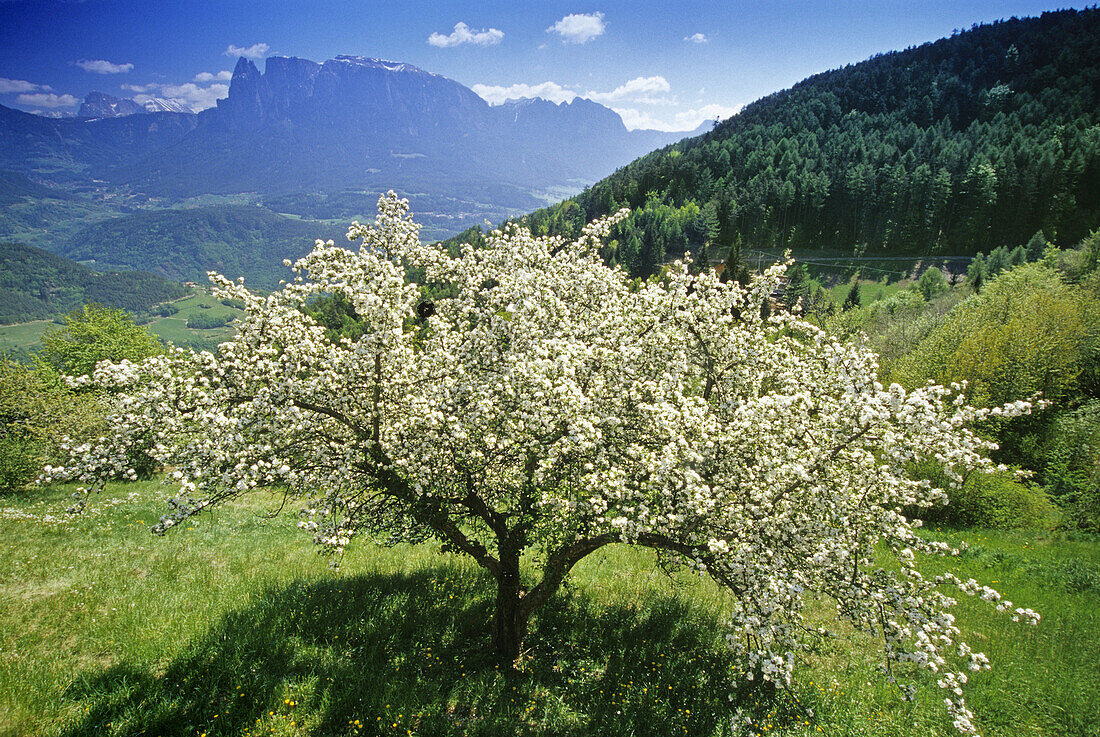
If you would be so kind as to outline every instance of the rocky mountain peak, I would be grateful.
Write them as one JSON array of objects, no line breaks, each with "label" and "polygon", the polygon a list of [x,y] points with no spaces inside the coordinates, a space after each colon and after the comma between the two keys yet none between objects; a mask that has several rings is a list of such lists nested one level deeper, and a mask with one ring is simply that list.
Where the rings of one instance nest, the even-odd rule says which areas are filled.
[{"label": "rocky mountain peak", "polygon": [[97,91],[90,91],[80,106],[77,116],[81,118],[111,118],[145,112],[144,108],[133,100],[120,98]]}]

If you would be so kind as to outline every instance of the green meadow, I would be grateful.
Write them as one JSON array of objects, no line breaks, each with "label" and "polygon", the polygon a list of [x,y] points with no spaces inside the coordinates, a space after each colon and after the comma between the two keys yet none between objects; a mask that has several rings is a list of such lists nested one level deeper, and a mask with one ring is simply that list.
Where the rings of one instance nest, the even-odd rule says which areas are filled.
[{"label": "green meadow", "polygon": [[[197,291],[189,297],[169,303],[179,310],[175,314],[155,317],[145,325],[156,337],[182,347],[190,347],[197,350],[212,349],[233,337],[235,328],[228,324],[222,327],[203,329],[188,327],[189,319],[199,316],[223,318],[230,322],[241,314],[241,310],[233,306],[228,306],[204,291]],[[47,319],[32,322],[9,325],[0,325],[0,354],[8,354],[29,359],[30,354],[42,348],[42,336],[51,326],[58,327],[59,323]]]},{"label": "green meadow", "polygon": [[[355,541],[336,570],[295,527],[296,507],[275,494],[256,494],[249,503],[218,509],[159,539],[147,531],[164,510],[167,488],[155,481],[112,485],[76,518],[65,512],[71,488],[38,489],[0,498],[0,735],[638,735],[948,735],[954,732],[943,711],[942,693],[929,673],[901,674],[918,687],[915,701],[906,703],[881,675],[879,643],[845,631],[828,600],[811,604],[815,620],[848,636],[815,641],[788,691],[737,683],[738,665],[723,646],[722,613],[728,601],[709,581],[684,573],[664,574],[647,552],[615,545],[582,561],[561,594],[536,615],[519,674],[502,674],[489,653],[487,624],[495,588],[478,568],[429,544],[386,548]],[[1018,605],[1040,610],[1042,623],[1031,628],[964,596],[956,611],[965,639],[989,655],[994,669],[972,676],[966,697],[985,735],[1094,735],[1100,732],[1100,542],[1094,537],[1015,532],[930,530],[925,534],[969,545],[959,558],[927,561],[928,573],[945,569],[992,584]]]}]

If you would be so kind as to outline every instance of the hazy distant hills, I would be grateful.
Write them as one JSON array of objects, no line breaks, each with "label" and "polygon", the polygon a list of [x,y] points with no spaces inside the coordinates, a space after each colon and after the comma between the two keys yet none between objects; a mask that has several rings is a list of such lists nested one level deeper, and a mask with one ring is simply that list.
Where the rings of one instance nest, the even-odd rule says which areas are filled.
[{"label": "hazy distant hills", "polygon": [[241,58],[234,71],[228,97],[198,116],[198,126],[167,149],[150,150],[100,172],[106,180],[154,195],[185,198],[208,193],[254,192],[268,195],[304,191],[338,191],[349,188],[379,189],[392,187],[429,196],[461,197],[462,183],[533,191],[592,181],[639,155],[685,135],[627,130],[618,115],[604,106],[584,100],[558,105],[544,101],[526,101],[493,107],[463,85],[411,65],[343,55],[321,64],[298,58],[269,57],[264,75],[251,61]]},{"label": "hazy distant hills", "polygon": [[[0,107],[0,236],[114,267],[142,267],[178,278],[200,279],[207,269],[223,269],[271,284],[280,260],[307,252],[316,237],[330,237],[354,218],[372,218],[378,194],[392,188],[409,197],[426,237],[444,237],[473,224],[531,210],[574,192],[642,154],[686,135],[627,130],[616,112],[581,98],[565,105],[529,99],[492,107],[464,85],[408,64],[354,56],[341,56],[321,63],[295,58],[269,57],[264,73],[244,57],[236,64],[227,98],[202,113],[148,111],[148,106],[97,92],[88,95],[77,118],[51,119]],[[142,229],[152,224],[180,232],[143,239]],[[261,238],[272,245],[261,253],[276,266],[262,268],[255,247]],[[229,252],[236,242],[246,255],[234,259]],[[150,211],[173,209],[153,218]]]},{"label": "hazy distant hills", "polygon": [[538,99],[493,107],[457,82],[410,65],[342,55],[323,64],[296,58],[271,57],[263,75],[249,59],[240,59],[233,74],[228,97],[201,114],[137,112],[135,102],[94,93],[81,109],[90,118],[48,119],[0,107],[0,167],[49,182],[75,186],[99,183],[146,196],[178,198],[246,192],[264,195],[396,186],[430,198],[459,196],[462,182],[535,192],[593,181],[646,151],[684,136],[652,131],[628,131],[616,113],[586,99],[558,105]]}]

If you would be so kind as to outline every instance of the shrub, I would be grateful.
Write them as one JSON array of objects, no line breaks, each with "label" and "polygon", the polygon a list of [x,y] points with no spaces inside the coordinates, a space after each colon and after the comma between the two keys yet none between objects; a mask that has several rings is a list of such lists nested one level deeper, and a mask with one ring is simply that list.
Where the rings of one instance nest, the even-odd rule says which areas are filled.
[{"label": "shrub", "polygon": [[1068,513],[1068,524],[1085,530],[1100,531],[1100,400],[1094,400],[1075,411],[1064,414],[1055,421],[1052,433],[1043,448],[1044,479],[1051,494]]},{"label": "shrub", "polygon": [[0,361],[0,494],[20,490],[36,478],[46,462],[58,457],[63,436],[85,439],[102,432],[102,411],[96,398],[89,395],[77,395],[55,380],[51,374],[33,370],[3,357]]},{"label": "shrub", "polygon": [[[971,473],[960,488],[949,491],[949,503],[915,513],[925,521],[957,527],[977,527],[993,529],[1054,529],[1061,520],[1061,513],[1040,486],[1018,482],[1010,472]],[[922,466],[919,475],[938,485],[946,482],[941,474],[933,472],[926,466]]]},{"label": "shrub", "polygon": [[912,351],[896,361],[890,379],[911,387],[921,386],[930,379],[941,384],[968,381],[967,398],[979,405],[993,406],[1038,393],[1054,404],[1048,411],[1010,422],[988,422],[984,429],[997,437],[1001,445],[999,460],[1035,468],[1036,438],[1043,436],[1043,424],[1054,412],[1072,405],[1081,394],[1094,358],[1097,328],[1100,323],[1100,300],[1083,287],[1066,284],[1057,272],[1041,264],[1028,264],[1010,269],[988,283],[982,292],[964,299]]},{"label": "shrub", "polygon": [[77,376],[90,374],[98,362],[105,360],[118,361],[125,359],[133,361],[161,353],[163,348],[157,338],[146,328],[134,324],[132,317],[124,311],[95,304],[87,304],[65,316],[64,328],[51,328],[42,336],[43,348],[39,353],[40,364],[62,374]]},{"label": "shrub", "polygon": [[232,318],[226,315],[214,315],[202,313],[197,313],[190,316],[187,320],[186,327],[192,329],[198,329],[203,330],[223,327],[229,323]]},{"label": "shrub", "polygon": [[923,296],[925,300],[930,301],[950,290],[950,286],[942,271],[936,267],[931,267],[923,272],[917,282],[917,288]]}]

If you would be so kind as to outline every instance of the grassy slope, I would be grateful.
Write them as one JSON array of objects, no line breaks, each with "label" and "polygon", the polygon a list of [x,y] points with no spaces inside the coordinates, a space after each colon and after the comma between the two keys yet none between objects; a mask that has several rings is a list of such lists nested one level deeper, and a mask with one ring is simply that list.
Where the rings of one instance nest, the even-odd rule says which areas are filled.
[{"label": "grassy slope", "polygon": [[[879,659],[874,642],[823,642],[789,694],[742,692],[729,702],[733,665],[721,644],[721,595],[704,580],[658,574],[647,552],[611,547],[579,564],[566,591],[540,615],[532,630],[524,675],[505,680],[485,654],[487,613],[492,589],[478,570],[427,545],[387,550],[354,544],[340,571],[332,571],[287,516],[269,520],[260,513],[279,505],[276,496],[206,516],[161,540],[146,531],[161,512],[164,489],[154,482],[111,487],[94,510],[75,520],[64,517],[65,489],[50,489],[0,502],[0,735],[252,734],[379,735],[554,735],[867,734],[906,735],[951,734],[933,678],[918,676],[918,701],[904,704],[876,672]],[[959,605],[959,621],[969,640],[989,653],[995,668],[972,679],[967,696],[987,735],[1088,735],[1099,729],[1100,691],[1093,672],[1100,653],[1096,616],[1100,608],[1100,544],[969,531],[973,553],[943,564],[996,585],[1018,604],[1042,611],[1041,626],[1026,629],[968,599]],[[743,706],[753,725],[732,732],[735,705]],[[815,608],[824,622],[831,617],[823,602]]]},{"label": "grassy slope", "polygon": [[[241,314],[240,310],[224,305],[218,300],[206,293],[201,293],[173,302],[180,312],[168,317],[157,317],[145,326],[158,337],[181,346],[193,347],[197,350],[214,348],[220,343],[231,339],[235,329],[231,325],[226,327],[200,330],[185,327],[189,316],[200,314],[235,317]],[[41,337],[55,322],[43,320],[12,325],[0,325],[0,353],[12,353],[18,355],[25,355],[42,348]],[[209,305],[205,309],[199,305]]]},{"label": "grassy slope", "polygon": [[49,320],[39,320],[30,322],[11,325],[0,325],[0,353],[22,353],[36,351],[42,347],[41,338],[47,329],[55,323]]},{"label": "grassy slope", "polygon": [[220,343],[232,338],[235,328],[230,325],[221,328],[205,329],[193,329],[186,326],[188,318],[202,314],[217,317],[225,316],[234,318],[242,314],[240,310],[223,304],[218,300],[206,293],[201,293],[173,303],[180,311],[172,316],[155,318],[147,326],[156,336],[180,346],[188,346],[197,349],[212,349]]}]

